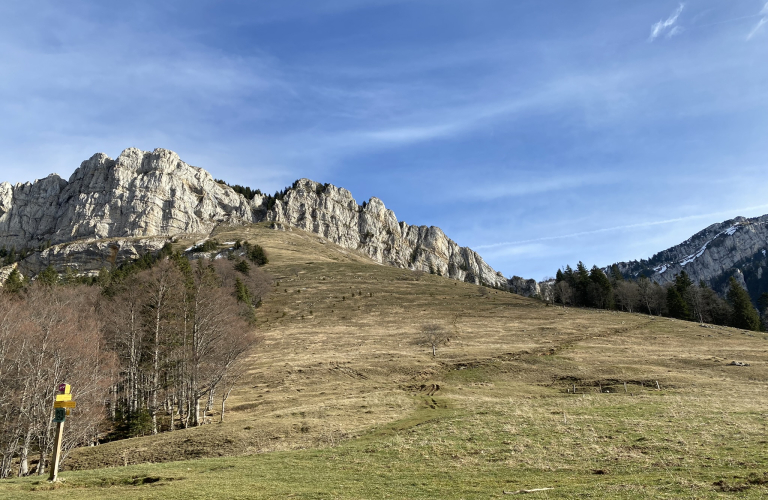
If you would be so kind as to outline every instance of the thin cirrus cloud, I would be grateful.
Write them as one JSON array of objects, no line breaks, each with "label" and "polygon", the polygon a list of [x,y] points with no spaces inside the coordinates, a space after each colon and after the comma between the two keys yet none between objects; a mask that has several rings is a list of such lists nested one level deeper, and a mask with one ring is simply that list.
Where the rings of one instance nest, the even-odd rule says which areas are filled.
[{"label": "thin cirrus cloud", "polygon": [[660,36],[664,35],[666,38],[670,38],[682,32],[682,28],[677,25],[677,21],[684,8],[684,4],[681,3],[677,9],[665,20],[661,20],[652,25],[649,41],[653,41]]},{"label": "thin cirrus cloud", "polygon": [[577,188],[603,186],[613,184],[620,181],[622,177],[618,174],[597,172],[593,174],[571,175],[559,174],[526,179],[513,182],[500,182],[493,184],[483,185],[467,190],[466,196],[470,198],[489,200],[508,198],[521,197],[566,190],[572,190]]},{"label": "thin cirrus cloud", "polygon": [[630,229],[635,229],[669,224],[719,216],[728,215],[735,213],[768,208],[768,204],[761,205],[708,213],[673,218],[607,227],[565,234],[548,236],[517,241],[512,241],[500,242],[482,245],[475,245],[474,249],[496,249],[506,247],[512,247],[546,241],[566,239],[625,230]]},{"label": "thin cirrus cloud", "polygon": [[761,29],[768,21],[768,2],[766,2],[761,11],[758,15],[762,16],[755,27],[749,33],[746,38],[747,41],[751,40]]}]

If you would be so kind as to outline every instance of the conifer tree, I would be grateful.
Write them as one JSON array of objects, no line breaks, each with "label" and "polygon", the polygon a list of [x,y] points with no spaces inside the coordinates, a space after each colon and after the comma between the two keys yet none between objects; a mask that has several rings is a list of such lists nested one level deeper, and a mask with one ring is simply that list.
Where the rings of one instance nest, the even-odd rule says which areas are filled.
[{"label": "conifer tree", "polygon": [[4,287],[3,291],[9,293],[18,293],[24,286],[24,281],[21,274],[18,269],[14,268],[9,275],[4,283]]},{"label": "conifer tree", "polygon": [[693,284],[686,272],[684,270],[675,275],[675,283],[674,285],[681,297],[685,297],[687,291]]},{"label": "conifer tree", "polygon": [[614,282],[619,282],[624,281],[624,278],[621,272],[616,264],[611,265],[611,276]]},{"label": "conifer tree", "polygon": [[758,311],[760,315],[762,326],[762,330],[765,331],[768,327],[768,292],[764,292],[760,297],[758,301]]},{"label": "conifer tree", "polygon": [[667,291],[667,305],[669,316],[676,318],[686,320],[690,319],[690,312],[687,304],[678,290],[676,286],[670,286]]},{"label": "conifer tree", "polygon": [[59,280],[58,274],[52,265],[49,264],[47,268],[38,274],[36,280],[40,283],[49,286],[53,286],[58,284]]},{"label": "conifer tree", "polygon": [[733,276],[729,281],[729,289],[727,297],[733,308],[731,322],[731,326],[747,330],[759,331],[760,325],[760,319],[753,305],[747,292],[739,284]]},{"label": "conifer tree", "polygon": [[235,270],[245,275],[248,275],[250,271],[250,267],[246,260],[242,260],[238,262],[233,266]]},{"label": "conifer tree", "polygon": [[106,267],[102,267],[99,271],[97,279],[97,283],[103,290],[110,283],[111,277],[109,272]]},{"label": "conifer tree", "polygon": [[245,241],[244,246],[246,249],[246,254],[247,258],[257,265],[260,266],[264,265],[268,263],[268,259],[266,253],[262,247],[258,244],[252,245]]},{"label": "conifer tree", "polygon": [[574,285],[577,305],[584,306],[590,306],[589,293],[588,295],[589,286],[591,282],[589,278],[589,272],[583,262],[579,261],[577,268],[574,274],[575,286]]},{"label": "conifer tree", "polygon": [[605,309],[613,309],[613,298],[611,282],[602,270],[594,265],[590,272],[589,278],[591,283],[590,290],[590,301],[592,306]]},{"label": "conifer tree", "polygon": [[235,294],[238,301],[244,303],[248,305],[252,305],[252,300],[250,292],[243,282],[237,277],[235,285]]},{"label": "conifer tree", "polygon": [[575,282],[574,273],[572,269],[569,265],[566,265],[563,275],[564,280],[569,284],[571,288],[575,288]]}]

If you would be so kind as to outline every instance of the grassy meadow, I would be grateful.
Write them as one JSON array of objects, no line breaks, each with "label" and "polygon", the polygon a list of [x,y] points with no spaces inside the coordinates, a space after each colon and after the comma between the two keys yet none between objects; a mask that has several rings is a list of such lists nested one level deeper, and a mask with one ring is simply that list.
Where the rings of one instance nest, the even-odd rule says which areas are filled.
[{"label": "grassy meadow", "polygon": [[[67,457],[57,485],[36,477],[0,481],[0,498],[108,499],[113,498],[500,498],[527,489],[552,488],[524,495],[529,498],[765,498],[768,494],[768,368],[768,339],[762,334],[642,315],[552,307],[539,301],[426,274],[383,266],[301,230],[276,231],[258,225],[220,228],[214,236],[222,243],[244,238],[266,248],[276,286],[259,310],[258,331],[263,340],[247,358],[248,370],[228,400],[224,424],[214,410],[210,425],[75,450]],[[433,358],[429,347],[419,341],[419,327],[428,322],[439,322],[453,333]],[[748,362],[750,366],[728,366],[733,360]],[[66,425],[78,425],[75,411]],[[191,240],[177,242],[180,249],[190,245]]]}]

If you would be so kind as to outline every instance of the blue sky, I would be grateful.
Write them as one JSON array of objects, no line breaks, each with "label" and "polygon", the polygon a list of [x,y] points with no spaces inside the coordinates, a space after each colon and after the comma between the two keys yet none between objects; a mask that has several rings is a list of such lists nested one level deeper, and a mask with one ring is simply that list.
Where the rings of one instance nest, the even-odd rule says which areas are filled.
[{"label": "blue sky", "polygon": [[115,157],[126,147],[173,149],[185,160],[231,182],[273,191],[303,177],[347,187],[360,202],[375,195],[407,223],[439,226],[458,243],[474,248],[502,273],[540,279],[582,259],[588,265],[643,258],[681,241],[710,224],[739,215],[752,216],[768,213],[768,4],[763,0],[620,1],[604,0],[483,0],[141,1],[29,1],[0,3],[0,180],[23,182],[56,172],[65,177],[96,151]]}]

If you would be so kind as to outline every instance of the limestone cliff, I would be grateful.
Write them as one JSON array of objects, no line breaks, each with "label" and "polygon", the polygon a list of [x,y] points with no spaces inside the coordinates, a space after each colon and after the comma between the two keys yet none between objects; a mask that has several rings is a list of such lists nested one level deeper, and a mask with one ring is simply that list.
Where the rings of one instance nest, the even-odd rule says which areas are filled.
[{"label": "limestone cliff", "polygon": [[386,208],[381,200],[375,197],[359,206],[348,190],[330,185],[323,185],[307,179],[301,179],[295,183],[282,200],[277,200],[273,208],[265,213],[265,219],[288,224],[318,234],[343,247],[361,250],[376,261],[400,267],[426,271],[473,283],[483,283],[495,286],[507,287],[507,281],[502,274],[495,271],[475,252],[468,248],[460,246],[450,239],[438,227],[414,226],[398,221],[393,211]]},{"label": "limestone cliff", "polygon": [[250,201],[226,185],[216,182],[207,171],[184,163],[175,152],[162,149],[146,152],[131,148],[124,151],[114,160],[100,153],[83,162],[67,181],[54,174],[32,183],[0,184],[0,247],[37,250],[19,264],[22,270],[34,274],[49,264],[74,267],[78,272],[92,272],[107,263],[114,264],[161,245],[165,240],[181,234],[209,234],[217,225],[271,221],[287,224],[318,234],[343,247],[362,251],[379,263],[436,273],[455,279],[510,289],[510,283],[475,252],[452,241],[438,227],[412,226],[398,221],[394,213],[375,197],[359,206],[348,190],[306,179],[299,180],[278,199],[258,194]]},{"label": "limestone cliff", "polygon": [[47,243],[54,244],[89,238],[104,238],[171,235],[182,233],[208,232],[221,220],[240,217],[251,220],[252,208],[248,202],[229,188],[215,182],[207,171],[184,164],[174,152],[160,149],[150,153],[131,148],[126,150],[114,161],[100,152],[83,163],[66,182],[54,173],[43,180],[11,186],[8,182],[0,184],[0,245],[19,248],[34,248]]}]

